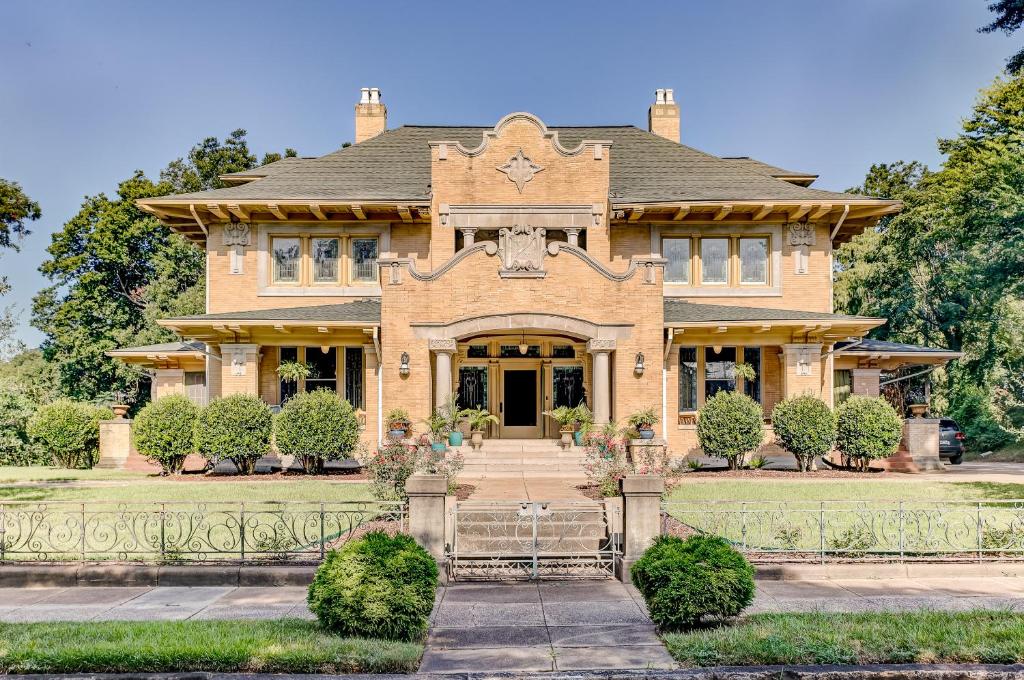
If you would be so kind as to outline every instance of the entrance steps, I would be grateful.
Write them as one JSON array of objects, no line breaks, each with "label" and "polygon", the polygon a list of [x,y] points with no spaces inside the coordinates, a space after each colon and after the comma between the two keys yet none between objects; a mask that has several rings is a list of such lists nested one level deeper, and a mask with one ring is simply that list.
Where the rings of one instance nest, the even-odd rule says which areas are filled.
[{"label": "entrance steps", "polygon": [[480,450],[476,451],[467,445],[458,448],[464,459],[464,466],[460,476],[469,478],[505,474],[521,474],[529,476],[584,477],[583,467],[584,453],[581,447],[573,447],[564,451],[555,439],[508,440],[510,439],[485,440]]}]

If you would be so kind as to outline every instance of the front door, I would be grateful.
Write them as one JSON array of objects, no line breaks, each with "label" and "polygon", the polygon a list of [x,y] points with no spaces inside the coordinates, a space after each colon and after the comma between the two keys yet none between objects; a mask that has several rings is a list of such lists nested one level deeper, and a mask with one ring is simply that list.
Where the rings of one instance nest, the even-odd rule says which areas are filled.
[{"label": "front door", "polygon": [[540,438],[542,432],[539,407],[540,395],[539,367],[525,368],[502,368],[502,400],[500,405],[502,438]]}]

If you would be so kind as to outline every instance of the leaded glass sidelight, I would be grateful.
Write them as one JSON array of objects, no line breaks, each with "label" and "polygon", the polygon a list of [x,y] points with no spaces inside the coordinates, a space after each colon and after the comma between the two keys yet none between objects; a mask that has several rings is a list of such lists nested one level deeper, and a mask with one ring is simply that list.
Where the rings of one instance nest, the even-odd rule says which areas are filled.
[{"label": "leaded glass sidelight", "polygon": [[767,264],[768,260],[768,238],[761,238],[743,238],[739,239],[740,261],[740,277],[741,283],[768,284]]},{"label": "leaded glass sidelight", "polygon": [[352,280],[359,282],[377,282],[377,268],[378,246],[377,239],[365,238],[354,238],[352,242]]},{"label": "leaded glass sidelight", "polygon": [[336,283],[339,279],[339,238],[313,238],[312,243],[313,269],[313,281],[317,283]]},{"label": "leaded glass sidelight", "polygon": [[363,349],[359,347],[346,347],[345,352],[345,368],[344,379],[345,397],[355,409],[365,409],[363,379],[364,375],[363,366]]},{"label": "leaded glass sidelight", "polygon": [[273,282],[278,283],[299,283],[299,274],[301,247],[299,238],[274,238],[272,250],[273,262]]},{"label": "leaded glass sidelight", "polygon": [[701,260],[701,282],[707,284],[723,284],[728,283],[729,245],[729,239],[723,238],[704,238],[700,240]]},{"label": "leaded glass sidelight", "polygon": [[685,284],[690,283],[691,255],[690,238],[663,238],[662,243],[663,256],[668,260],[665,270],[665,281],[670,283]]},{"label": "leaded glass sidelight", "polygon": [[680,370],[679,381],[679,411],[695,411],[697,407],[697,347],[681,347],[679,351]]},{"label": "leaded glass sidelight", "polygon": [[762,374],[762,356],[760,347],[747,347],[743,349],[743,362],[753,367],[756,377],[752,380],[744,379],[744,393],[756,402],[760,403],[762,399],[761,388],[762,382],[761,378]]},{"label": "leaded glass sidelight", "polygon": [[553,408],[562,406],[575,407],[586,400],[583,371],[582,366],[555,366],[552,371],[553,385]]},{"label": "leaded glass sidelight", "polygon": [[488,368],[481,366],[464,366],[459,368],[459,377],[458,404],[460,409],[486,409],[488,405]]}]

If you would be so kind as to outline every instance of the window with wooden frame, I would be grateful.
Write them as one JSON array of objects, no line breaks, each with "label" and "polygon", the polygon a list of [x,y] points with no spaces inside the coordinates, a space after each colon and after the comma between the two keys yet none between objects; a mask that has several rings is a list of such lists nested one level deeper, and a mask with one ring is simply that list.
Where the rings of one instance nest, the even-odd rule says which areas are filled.
[{"label": "window with wooden frame", "polygon": [[[679,416],[691,416],[710,398],[719,391],[741,389],[743,393],[761,404],[763,397],[763,372],[762,346],[726,346],[696,345],[698,346],[679,346],[678,401]],[[736,374],[736,363],[750,364],[755,370],[754,380],[746,380]]]},{"label": "window with wooden frame", "polygon": [[360,285],[376,284],[378,280],[378,269],[377,264],[379,245],[378,236],[317,234],[277,235],[271,234],[269,238],[270,260],[270,284],[276,286],[336,286],[349,284]]},{"label": "window with wooden frame", "polygon": [[667,237],[662,239],[662,255],[667,261],[664,278],[665,282],[677,284],[689,284],[691,280],[692,263],[691,242],[690,237]]},{"label": "window with wooden frame", "polygon": [[767,285],[769,280],[768,272],[769,254],[769,238],[762,236],[756,237],[742,237],[738,239],[739,268],[741,285]]},{"label": "window with wooden frame", "polygon": [[272,282],[276,284],[300,284],[302,253],[301,248],[302,240],[297,237],[274,237],[271,242],[272,266]]},{"label": "window with wooden frame", "polygon": [[661,252],[666,261],[664,283],[671,285],[722,287],[772,286],[772,269],[773,257],[778,256],[772,252],[772,237],[768,234],[739,235],[726,233],[694,234],[674,234],[670,232],[661,235]]}]

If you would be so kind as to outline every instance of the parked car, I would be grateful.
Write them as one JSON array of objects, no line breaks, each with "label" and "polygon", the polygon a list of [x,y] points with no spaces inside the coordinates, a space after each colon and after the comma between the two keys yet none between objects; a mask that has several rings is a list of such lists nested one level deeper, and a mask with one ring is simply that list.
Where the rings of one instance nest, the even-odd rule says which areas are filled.
[{"label": "parked car", "polygon": [[962,461],[965,448],[965,436],[956,422],[950,419],[941,419],[939,425],[940,429],[939,446],[939,453],[940,459],[948,459],[951,464],[955,465],[959,465]]}]

